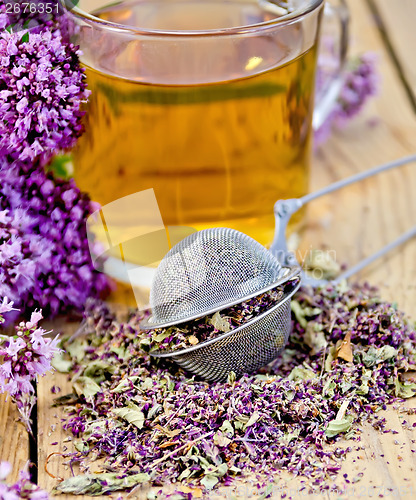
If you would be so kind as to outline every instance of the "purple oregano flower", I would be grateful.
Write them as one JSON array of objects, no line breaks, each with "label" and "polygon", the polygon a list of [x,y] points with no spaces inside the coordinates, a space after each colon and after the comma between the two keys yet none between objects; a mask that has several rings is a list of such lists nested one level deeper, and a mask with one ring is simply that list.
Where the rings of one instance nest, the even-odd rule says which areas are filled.
[{"label": "purple oregano flower", "polygon": [[0,500],[17,500],[21,499],[40,500],[48,500],[49,497],[47,492],[41,489],[36,485],[30,482],[30,475],[26,470],[20,471],[20,479],[14,484],[7,484],[5,481],[7,477],[10,473],[12,468],[8,462],[0,462]]},{"label": "purple oregano flower", "polygon": [[84,113],[81,109],[82,103],[86,102],[89,92],[86,88],[84,70],[80,67],[78,57],[80,53],[74,45],[64,42],[60,31],[51,22],[34,30],[23,30],[14,32],[12,28],[6,29],[11,21],[5,13],[4,6],[0,11],[0,95],[0,157],[9,156],[14,160],[25,162],[37,161],[42,165],[47,164],[57,151],[72,148],[83,130],[81,119]]},{"label": "purple oregano flower", "polygon": [[[30,433],[30,415],[36,400],[32,381],[52,370],[51,361],[55,353],[59,351],[57,345],[59,341],[58,336],[53,339],[45,337],[46,331],[37,325],[43,316],[41,311],[33,311],[29,322],[21,322],[15,329],[17,333],[13,336],[0,335],[0,356],[2,360],[0,367],[0,393],[8,392],[19,410],[21,418],[27,429]],[[0,323],[4,322],[4,314],[13,311],[13,303],[5,297],[0,303]]]},{"label": "purple oregano flower", "polygon": [[[343,127],[353,118],[358,115],[370,97],[375,95],[378,89],[379,77],[376,70],[376,56],[371,53],[365,53],[351,61],[344,75],[344,82],[340,94],[332,111],[324,124],[315,132],[315,145],[318,146],[326,141],[329,137],[334,129]],[[317,91],[322,86],[325,81],[323,71],[318,62]]]},{"label": "purple oregano flower", "polygon": [[[0,159],[0,298],[7,297],[15,303],[16,307],[32,308],[37,307],[42,308],[47,317],[75,310],[82,310],[87,298],[102,296],[109,290],[109,282],[105,275],[95,270],[91,258],[86,229],[86,218],[96,209],[96,205],[89,200],[88,196],[80,192],[73,180],[67,181],[55,179],[37,166],[30,169],[6,158]],[[7,320],[12,320],[13,313],[8,313]]]},{"label": "purple oregano flower", "polygon": [[[108,280],[104,275],[96,272],[92,264],[86,232],[86,218],[97,208],[86,195],[81,193],[74,182],[55,179],[42,168],[58,151],[72,147],[81,133],[81,105],[88,95],[83,71],[79,65],[77,48],[63,40],[57,24],[50,21],[31,30],[15,30],[17,18],[7,16],[3,4],[0,8],[0,128],[0,298],[7,296],[18,306],[26,308],[41,307],[47,316],[82,309],[87,298],[100,296],[108,287]],[[7,314],[7,320],[12,321],[17,311]]]}]

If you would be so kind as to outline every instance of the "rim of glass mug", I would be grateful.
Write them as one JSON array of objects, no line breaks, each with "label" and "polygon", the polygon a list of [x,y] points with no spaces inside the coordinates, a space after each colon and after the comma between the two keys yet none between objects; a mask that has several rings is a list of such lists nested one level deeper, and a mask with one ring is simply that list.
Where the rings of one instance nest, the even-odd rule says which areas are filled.
[{"label": "rim of glass mug", "polygon": [[[76,5],[74,6],[71,0],[59,0],[65,9],[70,11],[72,15],[80,19],[98,24],[107,29],[136,35],[181,36],[191,37],[195,36],[199,37],[204,36],[226,36],[240,34],[247,34],[275,26],[288,25],[297,20],[322,7],[326,0],[305,0],[300,7],[293,11],[275,18],[269,21],[227,28],[218,28],[202,30],[163,30],[135,27],[133,27],[101,19],[81,9]],[[259,4],[273,4],[264,0],[260,0]]]}]

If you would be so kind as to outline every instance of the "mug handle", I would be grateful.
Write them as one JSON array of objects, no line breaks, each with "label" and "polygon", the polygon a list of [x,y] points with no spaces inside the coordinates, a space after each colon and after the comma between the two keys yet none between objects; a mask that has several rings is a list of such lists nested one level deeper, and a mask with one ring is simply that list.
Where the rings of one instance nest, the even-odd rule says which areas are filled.
[{"label": "mug handle", "polygon": [[[345,0],[326,0],[324,9],[323,30],[321,34],[320,43],[318,53],[318,69],[316,81],[315,106],[313,115],[312,126],[315,131],[320,128],[329,116],[340,93],[343,83],[343,74],[346,66],[349,34],[349,11]],[[333,32],[335,28],[339,33],[329,33],[330,29]],[[333,66],[335,62],[336,66],[334,70]],[[324,81],[320,84],[320,79]],[[324,32],[328,29],[328,33]]]}]

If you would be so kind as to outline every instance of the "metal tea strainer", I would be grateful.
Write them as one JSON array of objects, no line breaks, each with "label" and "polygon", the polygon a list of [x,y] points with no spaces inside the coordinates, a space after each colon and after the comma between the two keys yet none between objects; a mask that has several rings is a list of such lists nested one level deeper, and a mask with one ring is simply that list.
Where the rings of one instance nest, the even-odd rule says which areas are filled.
[{"label": "metal tea strainer", "polygon": [[[175,351],[152,352],[152,356],[170,358],[187,370],[210,381],[224,381],[232,370],[237,376],[243,373],[254,371],[275,359],[284,347],[290,332],[291,319],[290,310],[290,299],[300,286],[301,274],[304,281],[313,285],[322,284],[303,275],[293,254],[289,253],[286,246],[285,231],[290,217],[306,203],[323,195],[381,172],[416,160],[416,155],[376,168],[341,181],[300,199],[278,201],[275,206],[276,225],[275,236],[270,251],[245,234],[228,228],[215,228],[203,230],[188,236],[172,248],[163,259],[156,271],[150,294],[151,316],[140,325],[144,330],[166,328],[206,316],[243,302],[274,288],[281,287],[282,293],[278,301],[266,311],[242,325],[213,339],[205,341],[191,347]],[[413,229],[372,256],[364,260],[337,279],[344,279],[393,248],[416,234],[416,226]]]},{"label": "metal tea strainer", "polygon": [[228,228],[213,228],[200,231],[189,236],[173,247],[164,257],[156,271],[150,294],[152,316],[140,325],[144,329],[164,328],[209,315],[245,301],[281,285],[282,294],[278,302],[265,312],[248,321],[243,325],[208,341],[179,351],[151,352],[154,356],[171,358],[184,368],[209,380],[225,380],[230,370],[238,374],[255,370],[275,359],[287,340],[290,329],[290,299],[300,285],[300,266],[283,266],[266,248],[245,234]]}]

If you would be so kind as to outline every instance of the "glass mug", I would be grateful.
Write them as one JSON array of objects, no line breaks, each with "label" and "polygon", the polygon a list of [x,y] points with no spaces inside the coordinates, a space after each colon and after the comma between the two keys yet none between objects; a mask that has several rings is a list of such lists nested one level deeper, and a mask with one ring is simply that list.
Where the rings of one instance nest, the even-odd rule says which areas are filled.
[{"label": "glass mug", "polygon": [[[218,226],[230,227],[243,232],[265,245],[272,241],[274,229],[273,206],[277,199],[303,196],[307,192],[310,162],[313,113],[315,126],[322,123],[340,84],[339,71],[334,75],[315,112],[313,108],[317,51],[324,0],[259,1],[249,0],[129,0],[108,4],[108,0],[80,0],[69,16],[75,21],[74,42],[79,44],[91,94],[85,119],[85,131],[74,152],[74,176],[78,186],[102,206],[136,192],[153,188],[164,226],[201,229]],[[346,12],[344,2],[332,3],[332,12],[337,18],[337,47],[341,69],[346,51]],[[136,251],[131,251],[124,259],[134,263]]]}]

